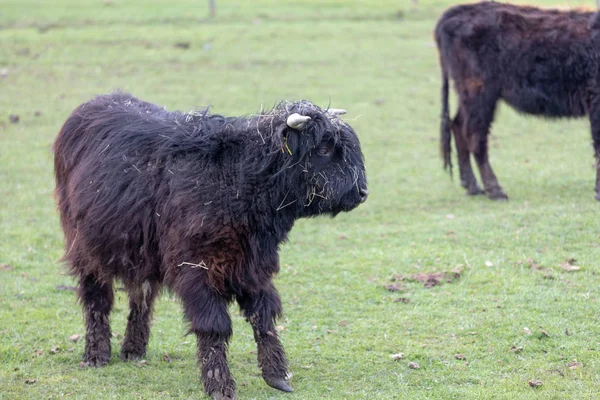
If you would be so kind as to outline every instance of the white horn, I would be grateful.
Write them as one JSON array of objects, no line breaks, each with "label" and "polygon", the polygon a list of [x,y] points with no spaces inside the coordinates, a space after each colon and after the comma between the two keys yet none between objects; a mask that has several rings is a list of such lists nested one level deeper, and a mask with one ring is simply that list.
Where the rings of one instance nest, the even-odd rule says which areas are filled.
[{"label": "white horn", "polygon": [[343,109],[328,109],[327,112],[332,115],[336,116],[339,115],[343,115],[347,113],[347,111]]},{"label": "white horn", "polygon": [[286,121],[288,126],[293,129],[302,129],[309,120],[311,120],[312,119],[308,116],[304,116],[297,113],[294,113],[289,116]]}]

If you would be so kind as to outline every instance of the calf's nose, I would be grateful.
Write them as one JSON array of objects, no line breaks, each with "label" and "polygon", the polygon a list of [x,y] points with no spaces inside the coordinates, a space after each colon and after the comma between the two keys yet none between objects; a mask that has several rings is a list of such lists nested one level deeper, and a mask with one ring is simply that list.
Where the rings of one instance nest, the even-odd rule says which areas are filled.
[{"label": "calf's nose", "polygon": [[369,193],[367,189],[366,188],[362,188],[360,189],[359,190],[359,194],[361,203],[364,203],[367,199]]}]

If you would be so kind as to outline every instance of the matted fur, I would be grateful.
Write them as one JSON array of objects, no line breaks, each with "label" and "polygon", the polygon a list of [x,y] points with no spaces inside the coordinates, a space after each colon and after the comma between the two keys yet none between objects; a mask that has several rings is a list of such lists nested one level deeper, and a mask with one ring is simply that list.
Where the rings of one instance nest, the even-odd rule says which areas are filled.
[{"label": "matted fur", "polygon": [[[108,318],[113,302],[113,280],[122,280],[129,294],[131,311],[121,353],[123,359],[139,359],[146,351],[153,302],[162,286],[167,286],[182,299],[185,316],[198,339],[199,358],[206,393],[216,398],[235,398],[235,384],[227,367],[226,354],[227,341],[233,332],[226,305],[235,299],[253,328],[258,348],[258,358],[265,382],[279,389],[288,391],[286,358],[274,328],[274,321],[282,312],[281,303],[271,278],[279,271],[278,248],[298,218],[335,214],[351,210],[367,198],[366,177],[359,141],[351,127],[335,116],[307,101],[293,103],[283,102],[270,111],[252,116],[236,118],[208,114],[207,110],[189,113],[171,112],[122,92],[97,97],[75,109],[62,128],[54,144],[57,201],[66,241],[65,261],[79,281],[79,296],[84,308],[87,329],[84,361],[93,367],[107,363],[110,356],[110,330]],[[311,118],[302,130],[290,129],[285,119],[294,112]]]},{"label": "matted fur", "polygon": [[[491,199],[507,199],[488,161],[487,136],[494,117],[497,101],[502,99],[519,112],[551,118],[589,116],[596,159],[600,160],[600,44],[598,17],[596,13],[577,10],[567,11],[553,10],[491,2],[481,2],[450,7],[442,16],[435,27],[435,37],[439,51],[442,74],[442,111],[441,146],[445,167],[451,167],[451,130],[454,134],[462,186],[471,194],[482,193],[471,168],[469,154],[473,154],[479,168],[485,191]],[[450,122],[448,98],[448,79],[453,79],[459,99],[458,112]],[[600,200],[600,162],[596,179],[596,198]]]}]

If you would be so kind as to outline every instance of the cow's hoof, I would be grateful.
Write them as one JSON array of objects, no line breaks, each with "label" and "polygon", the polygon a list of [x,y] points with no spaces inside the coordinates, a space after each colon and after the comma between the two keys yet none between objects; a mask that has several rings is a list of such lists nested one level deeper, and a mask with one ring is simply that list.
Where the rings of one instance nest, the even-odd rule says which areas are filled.
[{"label": "cow's hoof", "polygon": [[467,195],[471,196],[480,195],[486,193],[476,184],[467,189]]},{"label": "cow's hoof", "polygon": [[498,191],[495,191],[488,193],[488,198],[492,200],[497,200],[504,201],[508,200],[508,196],[501,190],[496,190]]},{"label": "cow's hoof", "polygon": [[595,197],[596,200],[600,201],[600,192],[598,192]]},{"label": "cow's hoof", "polygon": [[292,392],[293,390],[289,384],[286,380],[281,378],[275,379],[271,379],[265,378],[265,382],[270,386],[281,391],[286,392]]}]

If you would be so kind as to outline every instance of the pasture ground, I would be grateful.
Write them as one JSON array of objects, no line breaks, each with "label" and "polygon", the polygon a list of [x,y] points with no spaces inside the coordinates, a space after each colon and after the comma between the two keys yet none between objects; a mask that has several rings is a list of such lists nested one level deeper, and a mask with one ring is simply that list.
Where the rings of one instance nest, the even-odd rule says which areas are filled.
[{"label": "pasture ground", "polygon": [[[115,0],[107,7],[102,0],[2,0],[0,16],[0,399],[82,398],[107,399],[202,398],[193,338],[185,334],[178,300],[165,292],[156,306],[152,335],[145,363],[123,363],[117,359],[127,312],[126,295],[120,290],[112,317],[114,336],[112,362],[102,369],[79,369],[84,343],[68,337],[84,333],[81,311],[69,286],[75,285],[58,262],[64,247],[54,203],[51,142],[73,108],[94,95],[120,88],[152,102],[185,111],[210,104],[215,112],[230,115],[250,114],[284,99],[305,99],[349,111],[345,118],[358,132],[363,145],[371,195],[368,201],[350,214],[298,222],[281,252],[281,273],[276,279],[286,312],[279,324],[293,375],[294,393],[284,394],[267,387],[259,376],[251,330],[233,307],[234,331],[229,357],[240,399],[593,399],[600,390],[599,264],[600,254],[599,205],[593,198],[593,155],[587,120],[548,121],[520,116],[504,105],[499,109],[491,140],[491,161],[510,201],[498,203],[465,196],[455,173],[453,182],[443,170],[439,155],[440,73],[431,30],[449,1],[424,1],[414,10],[410,1],[300,0],[217,1],[217,18],[208,21],[205,0]],[[430,288],[415,279],[417,274],[453,271],[460,277]],[[536,4],[572,6],[576,3],[540,2]],[[541,380],[541,386],[530,388],[529,380]],[[11,124],[9,115],[19,115],[19,123]],[[403,352],[401,361],[389,356]]]}]

